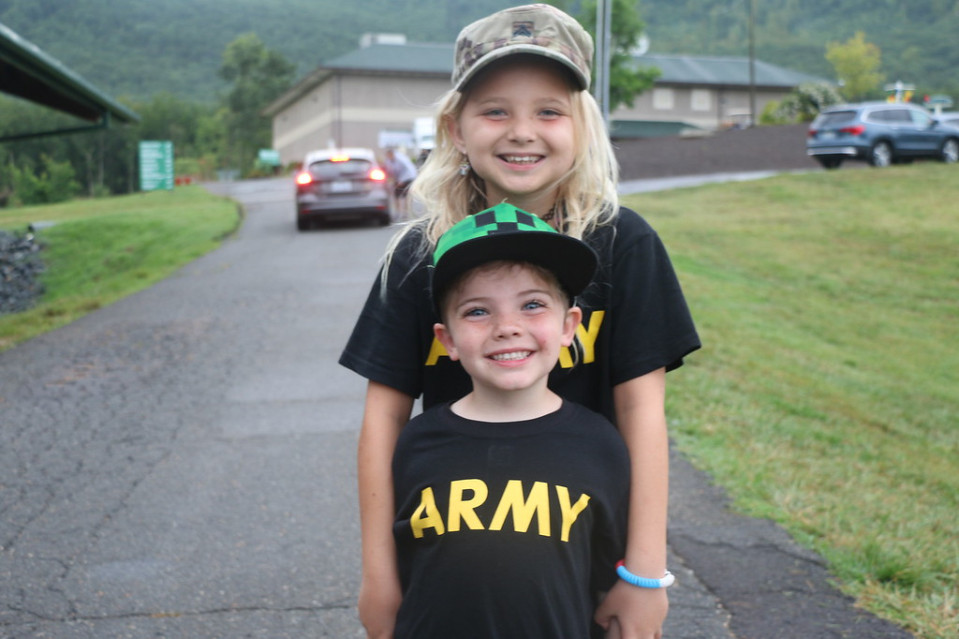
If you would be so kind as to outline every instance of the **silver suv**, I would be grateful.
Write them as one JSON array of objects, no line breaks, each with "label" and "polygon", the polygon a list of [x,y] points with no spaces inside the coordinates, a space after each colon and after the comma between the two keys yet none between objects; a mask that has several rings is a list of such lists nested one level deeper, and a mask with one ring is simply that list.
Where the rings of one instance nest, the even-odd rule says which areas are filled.
[{"label": "silver suv", "polygon": [[807,153],[828,169],[838,168],[845,159],[864,160],[876,167],[883,167],[893,163],[908,162],[917,157],[932,157],[947,163],[959,162],[959,129],[941,125],[926,109],[911,104],[878,102],[832,106],[822,112],[810,125],[807,140]]}]

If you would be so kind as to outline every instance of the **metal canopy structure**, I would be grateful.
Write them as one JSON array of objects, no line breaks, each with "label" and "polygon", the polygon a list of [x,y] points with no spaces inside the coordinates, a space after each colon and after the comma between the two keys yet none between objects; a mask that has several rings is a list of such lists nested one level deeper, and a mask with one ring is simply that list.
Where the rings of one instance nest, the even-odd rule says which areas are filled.
[{"label": "metal canopy structure", "polygon": [[138,122],[140,118],[136,113],[113,100],[54,58],[4,25],[0,23],[0,91],[71,115],[94,124],[66,129],[29,133],[0,137],[0,142],[4,142],[106,128],[113,122],[128,123]]}]

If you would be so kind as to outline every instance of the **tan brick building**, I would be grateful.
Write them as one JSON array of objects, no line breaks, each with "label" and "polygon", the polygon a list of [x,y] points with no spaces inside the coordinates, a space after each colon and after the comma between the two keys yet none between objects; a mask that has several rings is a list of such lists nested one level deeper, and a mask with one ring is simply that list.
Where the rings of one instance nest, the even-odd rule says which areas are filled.
[{"label": "tan brick building", "polygon": [[[273,122],[273,148],[279,151],[283,164],[300,160],[310,150],[334,146],[356,146],[377,149],[387,143],[407,146],[415,118],[432,116],[434,102],[449,88],[452,65],[452,44],[408,44],[403,35],[365,35],[358,49],[318,67],[263,111]],[[633,108],[620,107],[611,116],[612,137],[653,137],[678,134],[685,130],[714,130],[748,120],[750,105],[749,59],[648,54],[634,59],[638,66],[659,68],[663,73],[653,89],[637,97]],[[755,86],[757,114],[771,101],[779,101],[800,83],[825,80],[759,61],[755,62]]]}]

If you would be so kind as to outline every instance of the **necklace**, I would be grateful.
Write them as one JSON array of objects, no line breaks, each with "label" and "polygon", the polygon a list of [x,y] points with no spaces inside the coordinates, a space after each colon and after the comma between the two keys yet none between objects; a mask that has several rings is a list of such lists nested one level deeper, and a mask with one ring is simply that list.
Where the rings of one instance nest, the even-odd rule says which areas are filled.
[{"label": "necklace", "polygon": [[544,215],[540,219],[545,222],[550,222],[555,216],[556,210],[555,205]]}]

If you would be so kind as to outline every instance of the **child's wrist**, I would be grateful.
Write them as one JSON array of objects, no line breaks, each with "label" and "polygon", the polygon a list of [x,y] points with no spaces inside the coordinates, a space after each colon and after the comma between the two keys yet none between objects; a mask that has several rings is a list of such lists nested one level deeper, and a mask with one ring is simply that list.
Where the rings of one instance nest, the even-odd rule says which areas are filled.
[{"label": "child's wrist", "polygon": [[625,560],[620,560],[616,565],[616,573],[620,579],[636,587],[651,589],[657,589],[666,588],[672,585],[675,581],[675,577],[667,570],[662,578],[658,579],[648,578],[639,576],[632,573],[625,567]]}]

